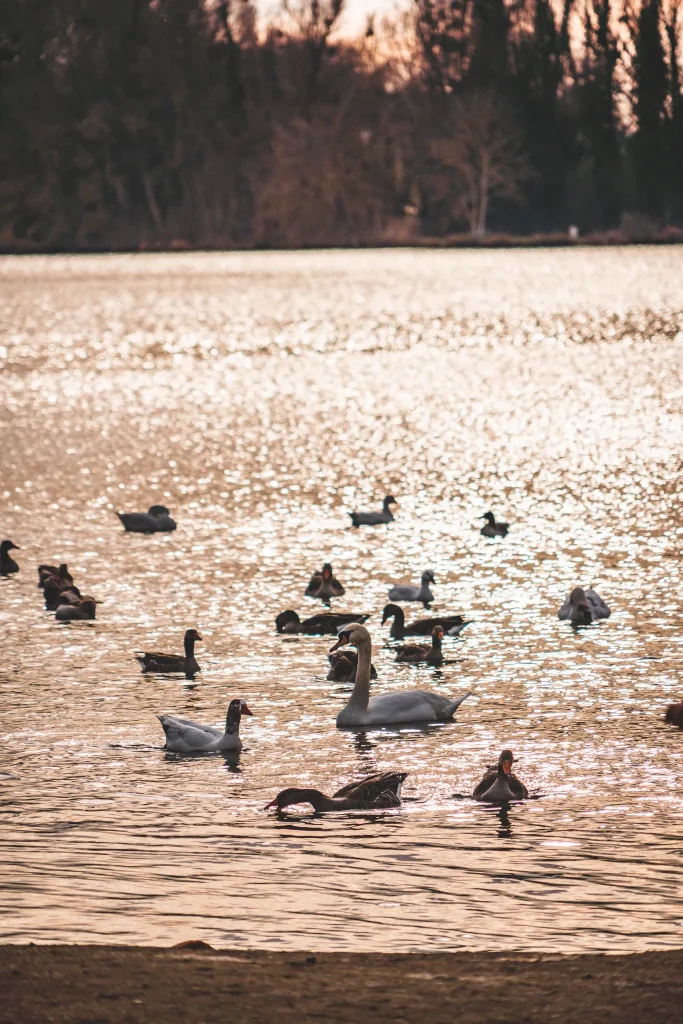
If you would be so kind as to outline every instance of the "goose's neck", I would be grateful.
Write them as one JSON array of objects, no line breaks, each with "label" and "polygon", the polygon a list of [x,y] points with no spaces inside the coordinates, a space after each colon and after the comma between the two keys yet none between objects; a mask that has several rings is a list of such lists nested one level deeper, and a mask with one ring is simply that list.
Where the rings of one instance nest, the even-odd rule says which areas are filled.
[{"label": "goose's neck", "polygon": [[189,637],[185,637],[184,642],[185,657],[189,660],[194,658],[194,651],[195,641],[194,637],[190,636]]},{"label": "goose's neck", "polygon": [[391,635],[399,639],[402,639],[404,634],[405,620],[404,610],[398,606],[393,606],[393,622],[391,631]]},{"label": "goose's neck", "polygon": [[238,734],[241,720],[241,711],[236,713],[230,710],[229,709],[226,716],[225,733],[231,735]]},{"label": "goose's neck", "polygon": [[313,789],[302,789],[297,791],[297,796],[296,803],[310,803],[316,811],[336,810],[339,805],[339,801],[329,797],[320,791]]},{"label": "goose's neck", "polygon": [[372,644],[369,639],[360,642],[357,647],[358,660],[354,685],[349,704],[366,711],[369,703],[371,672]]},{"label": "goose's neck", "polygon": [[435,650],[441,650],[442,646],[442,638],[439,636],[432,636],[432,648]]}]

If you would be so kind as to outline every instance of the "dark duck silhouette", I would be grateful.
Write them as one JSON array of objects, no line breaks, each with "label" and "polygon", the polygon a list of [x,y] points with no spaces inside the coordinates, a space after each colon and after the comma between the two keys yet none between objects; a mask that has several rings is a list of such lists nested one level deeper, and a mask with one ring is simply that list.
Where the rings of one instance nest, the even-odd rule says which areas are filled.
[{"label": "dark duck silhouette", "polygon": [[[333,652],[327,655],[331,667],[326,678],[330,681],[347,682],[355,682],[358,660],[357,651],[350,649]],[[377,673],[374,665],[371,664],[371,679],[377,679]]]},{"label": "dark duck silhouette", "polygon": [[573,626],[589,625],[593,621],[609,617],[612,611],[593,589],[584,590],[580,587],[575,587],[558,611],[558,619],[563,620],[570,620]]},{"label": "dark duck silhouette", "polygon": [[358,782],[351,783],[341,788],[331,797],[315,789],[291,788],[284,789],[266,806],[265,810],[274,809],[280,811],[295,804],[310,803],[315,811],[322,812],[356,810],[376,810],[401,806],[401,787],[408,774],[407,772],[385,772],[371,775]]},{"label": "dark duck silhouette", "polygon": [[474,620],[466,620],[460,615],[447,615],[417,620],[405,626],[404,610],[396,604],[387,604],[383,611],[382,626],[389,618],[393,620],[390,632],[390,636],[394,639],[402,640],[407,636],[430,636],[435,626],[439,625],[443,627],[445,635],[456,636]]},{"label": "dark duck silhouette", "polygon": [[667,709],[665,715],[665,721],[670,724],[676,726],[681,729],[683,729],[683,700],[682,702],[671,704]]},{"label": "dark duck silhouette", "polygon": [[505,803],[528,798],[529,794],[527,789],[512,772],[512,765],[516,761],[511,750],[505,748],[501,753],[497,765],[489,768],[480,782],[475,788],[473,794],[474,799],[482,802]]},{"label": "dark duck silhouette", "polygon": [[383,499],[383,507],[381,512],[349,512],[353,527],[357,528],[362,525],[375,526],[373,525],[387,524],[393,521],[394,517],[389,506],[396,503],[396,499],[393,496],[389,495]]},{"label": "dark duck silhouette", "polygon": [[73,601],[62,601],[57,607],[55,613],[55,617],[57,621],[67,621],[94,620],[96,617],[96,606],[97,602],[92,597],[87,596]]},{"label": "dark duck silhouette", "polygon": [[493,513],[489,511],[479,518],[487,521],[485,526],[480,529],[480,535],[491,538],[496,537],[506,537],[509,527],[508,523],[497,522]]},{"label": "dark duck silhouette", "polygon": [[140,664],[143,672],[164,673],[183,673],[187,676],[192,676],[202,670],[194,656],[195,641],[203,641],[196,629],[189,629],[185,632],[184,641],[185,655],[178,655],[155,652],[148,652],[137,654],[136,658]]},{"label": "dark duck silhouette", "polygon": [[302,621],[297,613],[291,609],[281,612],[276,618],[275,622],[277,633],[315,635],[332,635],[336,636],[340,627],[352,622],[364,622],[370,617],[366,614],[321,612]]},{"label": "dark duck silhouette", "polygon": [[332,567],[330,563],[325,563],[321,571],[314,574],[311,579],[305,591],[305,596],[321,600],[328,605],[331,598],[343,596],[345,592],[343,585],[334,577]]},{"label": "dark duck silhouette", "polygon": [[19,550],[19,547],[10,540],[6,539],[0,543],[0,575],[9,575],[19,571],[19,566],[15,560],[9,555],[9,550]]},{"label": "dark duck silhouette", "polygon": [[117,515],[127,532],[134,532],[148,534],[159,532],[168,532],[176,530],[176,523],[170,516],[169,509],[162,505],[152,505],[146,513],[125,513],[117,512]]},{"label": "dark duck silhouette", "polygon": [[396,657],[396,662],[415,664],[426,664],[439,668],[443,663],[442,641],[444,634],[443,627],[439,624],[432,629],[432,645],[406,645],[398,649]]},{"label": "dark duck silhouette", "polygon": [[79,600],[82,595],[74,583],[73,578],[67,567],[66,563],[62,563],[58,567],[43,565],[38,566],[39,580],[38,586],[43,590],[46,609],[55,611],[60,604],[73,603]]}]

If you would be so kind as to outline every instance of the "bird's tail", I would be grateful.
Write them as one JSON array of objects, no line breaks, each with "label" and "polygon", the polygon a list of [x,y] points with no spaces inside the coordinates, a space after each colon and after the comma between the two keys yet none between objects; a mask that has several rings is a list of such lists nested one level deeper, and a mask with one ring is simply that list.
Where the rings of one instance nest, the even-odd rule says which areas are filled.
[{"label": "bird's tail", "polygon": [[463,696],[455,701],[449,706],[448,713],[449,717],[453,717],[456,711],[463,702],[471,695],[471,691],[467,691]]}]

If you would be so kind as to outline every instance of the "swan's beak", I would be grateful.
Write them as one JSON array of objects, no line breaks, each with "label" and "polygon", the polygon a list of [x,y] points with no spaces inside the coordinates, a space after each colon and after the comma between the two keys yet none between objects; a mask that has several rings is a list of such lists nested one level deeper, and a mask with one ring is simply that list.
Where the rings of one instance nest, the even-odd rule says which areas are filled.
[{"label": "swan's beak", "polygon": [[341,635],[338,640],[336,644],[330,649],[329,653],[332,653],[341,647],[347,645],[348,641],[348,637]]},{"label": "swan's beak", "polygon": [[253,714],[244,701],[243,701],[241,705],[241,714],[243,715],[252,716],[253,718]]},{"label": "swan's beak", "polygon": [[279,808],[278,807],[278,803],[277,798],[275,798],[263,808],[266,810],[275,809]]}]

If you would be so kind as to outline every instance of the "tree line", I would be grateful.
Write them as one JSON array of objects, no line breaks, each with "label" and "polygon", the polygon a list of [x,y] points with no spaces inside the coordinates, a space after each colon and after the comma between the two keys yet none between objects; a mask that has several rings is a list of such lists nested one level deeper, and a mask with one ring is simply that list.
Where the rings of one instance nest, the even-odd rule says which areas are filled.
[{"label": "tree line", "polygon": [[116,249],[162,246],[232,247],[366,244],[397,237],[537,233],[598,232],[624,228],[642,236],[683,224],[683,75],[681,67],[683,0],[413,0],[408,9],[380,22],[370,18],[357,39],[339,31],[345,0],[284,0],[281,10],[266,23],[248,0],[4,0],[0,6],[0,247],[5,250]]}]

